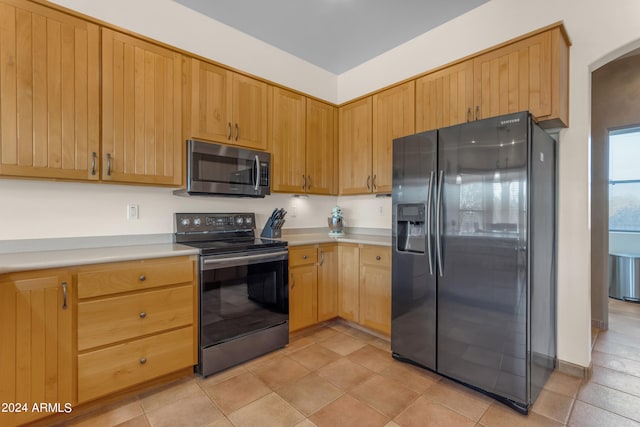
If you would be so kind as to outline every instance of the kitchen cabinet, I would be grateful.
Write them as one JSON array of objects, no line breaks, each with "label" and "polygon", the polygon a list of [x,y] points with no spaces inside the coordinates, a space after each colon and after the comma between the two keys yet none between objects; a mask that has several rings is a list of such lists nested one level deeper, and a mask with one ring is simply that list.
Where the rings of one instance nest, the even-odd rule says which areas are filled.
[{"label": "kitchen cabinet", "polygon": [[552,121],[546,125],[551,126],[555,123],[559,126],[568,126],[568,41],[562,27],[556,25],[554,28],[480,55],[474,59],[474,99],[475,107],[474,118],[478,119],[525,110],[529,110],[538,121]]},{"label": "kitchen cabinet", "polygon": [[197,363],[197,276],[194,258],[188,257],[167,258],[106,264],[78,268],[74,278],[77,285],[77,390],[78,402],[82,403],[191,367]]},{"label": "kitchen cabinet", "polygon": [[389,335],[391,331],[391,251],[389,247],[375,246],[365,246],[360,249],[360,270],[359,274],[360,310],[359,323],[364,326],[383,333]]},{"label": "kitchen cabinet", "polygon": [[268,107],[267,84],[260,81],[195,58],[185,59],[184,70],[188,83],[185,93],[185,114],[186,138],[201,139],[230,144],[234,144],[264,151],[267,146],[267,111]]},{"label": "kitchen cabinet", "polygon": [[317,323],[317,248],[314,246],[300,246],[289,249],[289,330],[292,332],[312,325]]},{"label": "kitchen cabinet", "polygon": [[102,168],[101,180],[106,181],[179,186],[182,182],[182,155],[184,144],[182,138],[182,56],[174,51],[103,27],[102,34]]},{"label": "kitchen cabinet", "polygon": [[293,92],[274,87],[272,91],[270,112],[271,118],[270,134],[272,162],[272,190],[277,192],[296,193],[305,193],[307,189],[306,161],[306,98]]},{"label": "kitchen cabinet", "polygon": [[372,97],[373,107],[373,122],[372,172],[371,192],[376,193],[391,193],[392,187],[392,163],[393,139],[415,133],[415,81],[410,81],[405,83],[377,93]]},{"label": "kitchen cabinet", "polygon": [[359,322],[359,268],[360,262],[359,258],[360,254],[359,248],[357,244],[352,244],[340,243],[338,247],[339,266],[338,267],[338,315],[342,318],[357,323]]},{"label": "kitchen cabinet", "polygon": [[338,267],[339,263],[338,250],[338,245],[333,243],[318,245],[318,264],[317,317],[318,322],[329,320],[338,316]]},{"label": "kitchen cabinet", "polygon": [[73,283],[69,274],[63,270],[44,270],[42,271],[10,274],[0,277],[0,377],[0,401],[8,404],[17,403],[27,405],[27,411],[10,413],[3,411],[0,415],[0,425],[15,425],[37,420],[51,414],[48,412],[32,412],[33,405],[42,403],[59,404],[61,409],[65,411],[65,404],[75,404],[74,393],[74,362],[73,358],[74,338],[74,300]]},{"label": "kitchen cabinet", "polygon": [[473,86],[473,60],[468,60],[461,63],[450,66],[426,75],[416,80],[416,132],[420,132],[445,127],[462,123],[472,120],[473,116],[474,95]]},{"label": "kitchen cabinet", "polygon": [[271,97],[270,122],[270,149],[272,156],[272,190],[276,192],[316,194],[327,195],[336,193],[335,186],[336,179],[334,178],[337,152],[336,137],[337,109],[332,106],[280,88],[273,88]]},{"label": "kitchen cabinet", "polygon": [[0,0],[0,92],[0,175],[7,176],[77,180],[97,180],[99,176],[100,108],[99,27],[82,19],[31,2],[7,0]]},{"label": "kitchen cabinet", "polygon": [[372,189],[371,177],[372,159],[372,97],[370,96],[339,107],[339,193],[342,195],[371,193]]}]

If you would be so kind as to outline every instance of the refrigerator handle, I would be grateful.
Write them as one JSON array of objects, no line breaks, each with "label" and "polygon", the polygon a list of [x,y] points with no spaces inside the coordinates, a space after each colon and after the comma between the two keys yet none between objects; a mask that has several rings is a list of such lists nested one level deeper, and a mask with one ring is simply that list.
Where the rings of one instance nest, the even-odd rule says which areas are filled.
[{"label": "refrigerator handle", "polygon": [[426,219],[426,231],[427,249],[429,269],[429,274],[432,275],[433,273],[433,265],[432,242],[431,230],[432,224],[431,218],[432,204],[432,192],[434,184],[435,176],[435,171],[431,170],[430,175],[427,198]]},{"label": "refrigerator handle", "polygon": [[441,237],[442,194],[443,190],[443,181],[444,171],[440,169],[439,175],[437,191],[436,212],[435,227],[436,249],[436,254],[440,278],[443,276],[443,267]]}]

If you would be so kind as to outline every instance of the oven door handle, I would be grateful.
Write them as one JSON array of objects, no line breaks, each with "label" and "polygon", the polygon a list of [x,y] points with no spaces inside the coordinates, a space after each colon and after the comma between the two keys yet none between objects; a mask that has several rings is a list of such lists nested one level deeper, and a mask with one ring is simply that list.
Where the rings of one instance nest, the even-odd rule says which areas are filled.
[{"label": "oven door handle", "polygon": [[202,259],[202,266],[203,270],[209,270],[230,267],[278,261],[287,260],[288,258],[288,251],[280,251],[280,252],[261,254],[222,258],[206,258]]}]

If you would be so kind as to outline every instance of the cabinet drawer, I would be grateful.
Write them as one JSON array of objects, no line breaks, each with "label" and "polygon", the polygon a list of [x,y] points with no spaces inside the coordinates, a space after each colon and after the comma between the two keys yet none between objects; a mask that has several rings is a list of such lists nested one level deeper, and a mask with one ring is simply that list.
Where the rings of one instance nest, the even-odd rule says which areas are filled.
[{"label": "cabinet drawer", "polygon": [[176,371],[193,365],[193,327],[188,327],[142,339],[136,340],[80,355],[78,357],[78,402],[85,402]]},{"label": "cabinet drawer", "polygon": [[112,264],[100,269],[77,272],[77,286],[79,299],[152,288],[181,283],[192,282],[194,278],[194,271],[193,262],[189,259],[176,260],[170,258]]},{"label": "cabinet drawer", "polygon": [[299,247],[289,248],[289,266],[293,267],[301,265],[315,264],[317,261],[317,248],[314,246],[303,246]]},{"label": "cabinet drawer", "polygon": [[150,291],[129,295],[94,300],[78,303],[78,350],[80,351],[169,329],[193,324],[193,284],[173,288]]},{"label": "cabinet drawer", "polygon": [[391,248],[382,246],[363,246],[360,251],[360,260],[361,264],[373,265],[390,268],[391,264]]}]

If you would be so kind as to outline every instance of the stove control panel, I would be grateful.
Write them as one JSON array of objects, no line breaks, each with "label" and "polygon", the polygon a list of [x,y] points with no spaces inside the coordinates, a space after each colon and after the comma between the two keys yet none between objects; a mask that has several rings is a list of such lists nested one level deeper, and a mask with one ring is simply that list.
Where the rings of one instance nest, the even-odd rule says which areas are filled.
[{"label": "stove control panel", "polygon": [[175,213],[175,229],[177,234],[190,233],[203,233],[228,232],[253,230],[255,227],[255,213]]}]

